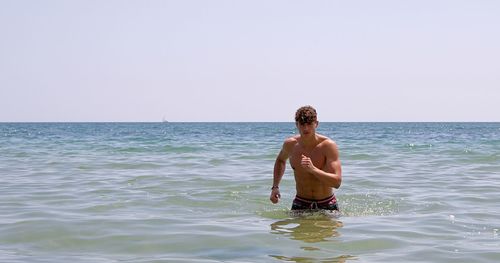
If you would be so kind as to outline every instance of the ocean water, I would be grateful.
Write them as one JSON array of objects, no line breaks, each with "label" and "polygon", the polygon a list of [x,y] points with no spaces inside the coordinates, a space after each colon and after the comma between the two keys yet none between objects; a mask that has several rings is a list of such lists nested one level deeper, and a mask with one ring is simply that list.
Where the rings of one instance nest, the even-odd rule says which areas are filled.
[{"label": "ocean water", "polygon": [[289,211],[295,192],[292,171],[288,165],[281,185],[282,201],[277,205],[270,204],[269,197],[274,161],[284,139],[296,132],[294,123],[0,123],[0,262],[500,262],[500,123],[320,123],[318,132],[334,139],[339,147],[343,169],[343,184],[336,192],[342,213],[338,218],[319,213],[296,215]]}]

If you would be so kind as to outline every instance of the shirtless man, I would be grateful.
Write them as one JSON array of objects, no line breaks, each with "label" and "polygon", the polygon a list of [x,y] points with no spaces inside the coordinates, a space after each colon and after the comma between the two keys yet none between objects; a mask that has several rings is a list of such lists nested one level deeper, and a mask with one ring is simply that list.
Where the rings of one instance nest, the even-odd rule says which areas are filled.
[{"label": "shirtless man", "polygon": [[290,158],[290,164],[293,169],[296,183],[296,194],[291,210],[319,209],[330,210],[338,210],[337,202],[332,188],[339,188],[342,180],[341,171],[341,167],[338,149],[336,143],[327,137],[316,133],[316,129],[318,125],[316,110],[310,106],[305,106],[298,109],[295,116],[296,126],[300,134],[289,138],[284,141],[282,148],[276,159],[274,170],[273,184],[271,191],[270,199],[272,203],[277,203],[280,198],[279,184],[284,173],[286,165],[286,160]]}]

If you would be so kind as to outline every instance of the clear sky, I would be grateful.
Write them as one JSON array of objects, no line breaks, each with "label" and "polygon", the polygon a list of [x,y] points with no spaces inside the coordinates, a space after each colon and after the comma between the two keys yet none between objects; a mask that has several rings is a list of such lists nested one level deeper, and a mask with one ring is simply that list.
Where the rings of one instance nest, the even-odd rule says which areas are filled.
[{"label": "clear sky", "polygon": [[156,1],[96,0],[52,1],[0,0],[0,121],[160,121],[164,118],[169,121],[291,121],[298,106],[309,104],[317,108],[320,121],[500,121],[500,0],[424,0],[274,1],[160,0]]}]

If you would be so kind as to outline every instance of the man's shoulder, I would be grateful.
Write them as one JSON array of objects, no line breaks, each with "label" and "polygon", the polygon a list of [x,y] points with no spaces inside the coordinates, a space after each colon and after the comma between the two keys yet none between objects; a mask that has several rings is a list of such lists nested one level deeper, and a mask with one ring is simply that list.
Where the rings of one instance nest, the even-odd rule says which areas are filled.
[{"label": "man's shoulder", "polygon": [[291,152],[292,150],[298,142],[298,138],[297,136],[293,136],[286,139],[285,140],[283,144],[282,150],[286,152]]},{"label": "man's shoulder", "polygon": [[284,144],[287,145],[294,145],[299,141],[297,140],[301,137],[299,135],[296,135],[289,137],[285,139]]},{"label": "man's shoulder", "polygon": [[319,135],[319,137],[321,140],[320,145],[326,147],[330,147],[337,148],[337,146],[336,142],[332,139],[328,137],[323,135]]}]

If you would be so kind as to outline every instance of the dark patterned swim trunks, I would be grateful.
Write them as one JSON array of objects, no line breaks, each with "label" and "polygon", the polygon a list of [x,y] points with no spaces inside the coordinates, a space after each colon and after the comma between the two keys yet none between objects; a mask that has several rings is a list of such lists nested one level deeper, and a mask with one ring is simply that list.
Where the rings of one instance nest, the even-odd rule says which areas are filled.
[{"label": "dark patterned swim trunks", "polygon": [[335,210],[339,211],[336,198],[335,195],[333,195],[329,197],[321,200],[314,200],[303,198],[298,196],[297,195],[293,201],[293,202],[291,210],[314,210],[318,209],[329,210]]}]

